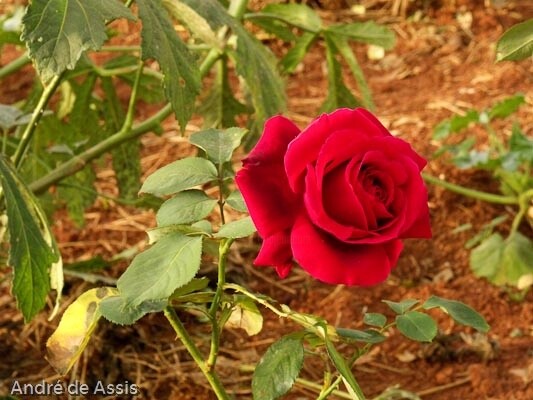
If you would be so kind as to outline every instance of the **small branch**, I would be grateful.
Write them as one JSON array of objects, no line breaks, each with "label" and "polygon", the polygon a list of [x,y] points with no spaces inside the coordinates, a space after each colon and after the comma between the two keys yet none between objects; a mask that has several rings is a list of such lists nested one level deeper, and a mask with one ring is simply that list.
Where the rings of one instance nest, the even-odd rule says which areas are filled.
[{"label": "small branch", "polygon": [[422,177],[426,182],[440,186],[446,189],[459,194],[469,197],[488,202],[493,203],[507,205],[515,205],[519,203],[518,198],[516,197],[499,195],[471,189],[442,180],[426,173],[422,173]]},{"label": "small branch", "polygon": [[217,288],[213,300],[209,309],[209,313],[212,324],[212,332],[210,352],[207,363],[207,367],[211,369],[214,367],[218,353],[220,340],[220,335],[222,328],[219,324],[217,318],[217,314],[223,294],[225,283],[226,271],[227,255],[234,239],[221,240],[219,247],[218,275]]},{"label": "small branch", "polygon": [[226,392],[216,372],[210,369],[205,362],[200,352],[180,320],[173,307],[167,306],[164,311],[165,316],[174,330],[176,334],[181,341],[208,381],[219,400],[230,400],[230,398]]},{"label": "small branch", "polygon": [[513,221],[511,229],[511,234],[517,232],[520,225],[528,210],[530,206],[530,203],[533,198],[533,189],[531,189],[519,195],[519,210]]},{"label": "small branch", "polygon": [[[121,130],[60,165],[43,177],[33,182],[29,186],[34,193],[41,193],[56,183],[82,169],[90,161],[98,157],[123,143],[138,137],[154,129],[165,119],[172,113],[172,105],[168,103],[154,115],[142,122],[133,126],[131,130],[124,132]],[[221,57],[221,53],[217,50],[213,50],[207,55],[200,68],[200,72],[203,77],[208,73],[214,63]]]},{"label": "small branch", "polygon": [[18,146],[13,156],[12,160],[16,168],[19,168],[38,123],[44,113],[44,109],[61,81],[62,74],[53,77],[49,84],[44,89],[29,122],[24,131]]},{"label": "small branch", "polygon": [[26,52],[24,54],[6,65],[4,67],[0,68],[0,79],[2,79],[7,76],[17,71],[23,67],[24,66],[30,63],[31,60]]}]

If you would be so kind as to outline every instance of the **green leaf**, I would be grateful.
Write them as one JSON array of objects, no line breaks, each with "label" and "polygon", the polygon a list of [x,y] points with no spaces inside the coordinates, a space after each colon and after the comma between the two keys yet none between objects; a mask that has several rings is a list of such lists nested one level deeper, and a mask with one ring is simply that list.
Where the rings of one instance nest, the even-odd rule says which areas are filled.
[{"label": "green leaf", "polygon": [[148,313],[159,312],[163,310],[168,303],[168,299],[154,300],[147,300],[137,305],[133,306],[122,297],[120,296],[112,296],[104,299],[99,306],[102,316],[111,322],[121,325],[130,325],[134,323],[139,319]]},{"label": "green leaf", "polygon": [[41,78],[46,81],[68,69],[73,69],[84,51],[89,49],[98,50],[107,38],[105,23],[114,19],[123,17],[131,20],[135,19],[130,10],[117,0],[86,0],[82,2],[71,0],[34,0],[30,4],[23,19],[24,28],[22,34],[22,38],[28,47],[30,56],[34,59]]},{"label": "green leaf", "polygon": [[262,330],[263,324],[263,318],[256,304],[250,299],[246,297],[237,297],[236,301],[231,310],[231,313],[228,318],[225,325],[234,328],[240,328],[245,330],[249,337],[257,334]]},{"label": "green leaf", "polygon": [[307,53],[309,49],[316,40],[318,36],[317,34],[308,32],[304,32],[301,36],[297,38],[294,45],[286,54],[281,60],[280,63],[281,70],[285,73],[293,73],[299,64],[303,59]]},{"label": "green leaf", "polygon": [[514,124],[513,127],[511,137],[509,141],[509,147],[510,153],[515,155],[519,160],[524,161],[533,162],[533,138],[527,137],[524,134],[521,130],[518,124]]},{"label": "green leaf", "polygon": [[357,400],[364,400],[365,397],[360,388],[358,384],[349,367],[343,358],[338,352],[334,346],[329,339],[327,335],[325,335],[324,338],[328,354],[331,360],[341,375],[343,379],[345,385],[352,395],[353,398]]},{"label": "green leaf", "polygon": [[212,162],[202,158],[191,157],[175,161],[161,168],[149,176],[145,181],[140,189],[140,193],[150,193],[157,196],[163,196],[172,194],[210,182],[217,179],[217,170],[215,166]]},{"label": "green leaf", "polygon": [[488,278],[492,283],[499,285],[517,285],[521,277],[533,273],[533,245],[532,241],[520,233],[511,234],[505,241],[498,233],[492,235],[472,251],[470,257],[470,264],[473,271],[476,276]]},{"label": "green leaf", "polygon": [[416,341],[427,342],[431,342],[437,334],[437,324],[431,317],[423,313],[416,311],[410,311],[396,317],[396,322],[398,330],[405,336]]},{"label": "green leaf", "polygon": [[336,328],[338,335],[345,339],[357,341],[359,342],[370,343],[374,344],[383,342],[387,338],[377,331],[372,329],[368,329],[363,331],[359,330],[348,329],[342,328]]},{"label": "green leaf", "polygon": [[329,32],[327,35],[329,42],[333,43],[336,48],[346,61],[358,85],[362,98],[363,105],[370,110],[375,110],[375,105],[373,101],[371,91],[367,83],[362,70],[353,51],[344,37]]},{"label": "green leaf", "polygon": [[237,211],[244,212],[248,212],[248,210],[241,192],[238,190],[234,190],[226,199],[226,204],[227,204],[232,208]]},{"label": "green leaf", "polygon": [[156,218],[158,226],[163,226],[175,224],[186,224],[198,221],[209,215],[217,201],[205,194],[205,192],[198,190],[187,190],[177,194],[172,198],[168,200],[162,205],[157,213]]},{"label": "green leaf", "polygon": [[199,278],[195,278],[186,284],[176,289],[171,296],[169,300],[176,300],[185,295],[205,289],[209,283],[209,279],[206,277]]},{"label": "green leaf", "polygon": [[277,19],[271,18],[271,16],[260,14],[262,13],[249,13],[244,15],[244,19],[249,20],[254,24],[260,27],[269,33],[276,36],[280,39],[285,42],[291,42],[296,40],[296,36],[293,31],[293,27],[288,25],[283,21]]},{"label": "green leaf", "polygon": [[195,36],[211,47],[222,49],[223,45],[217,37],[216,33],[212,30],[208,22],[193,9],[181,1],[179,0],[162,0],[162,3],[172,16],[178,20],[183,24],[186,25],[188,30]]},{"label": "green leaf", "polygon": [[335,56],[338,51],[334,43],[326,36],[326,59],[328,71],[328,86],[327,97],[320,109],[321,112],[327,112],[344,107],[353,108],[362,105],[360,101],[356,98],[346,86],[343,81],[342,69],[340,64],[337,60]]},{"label": "green leaf", "polygon": [[472,308],[461,302],[453,300],[446,299],[433,295],[421,306],[425,309],[429,309],[439,307],[447,313],[457,322],[463,325],[469,326],[481,332],[487,332],[490,328],[484,318]]},{"label": "green leaf", "polygon": [[143,22],[141,47],[143,60],[156,59],[164,75],[164,84],[166,97],[171,103],[177,119],[183,132],[193,112],[195,99],[201,88],[200,74],[195,61],[187,47],[178,36],[168,15],[158,0],[139,0],[135,2],[139,8],[139,16]]},{"label": "green leaf", "polygon": [[363,318],[363,322],[368,325],[380,327],[382,327],[386,324],[387,320],[386,316],[382,314],[378,313],[365,313]]},{"label": "green leaf", "polygon": [[259,12],[253,14],[254,19],[258,17],[262,17],[279,19],[287,24],[309,31],[316,33],[318,33],[322,26],[322,21],[318,14],[311,8],[303,4],[268,4]]},{"label": "green leaf", "polygon": [[254,400],[274,400],[286,394],[292,387],[303,365],[304,355],[304,348],[301,340],[287,336],[272,344],[269,348],[256,367],[253,375],[252,384],[252,392]]},{"label": "green leaf", "polygon": [[44,221],[37,221],[36,213],[43,215],[36,200],[28,189],[20,179],[12,166],[6,161],[4,157],[0,155],[0,179],[4,193],[8,219],[7,223],[10,244],[8,264],[13,267],[13,284],[12,291],[16,298],[18,307],[21,311],[26,322],[30,320],[44,307],[47,295],[50,289],[50,268],[58,259],[58,254],[55,254],[51,244],[47,242],[42,232],[47,229],[39,225]]},{"label": "green leaf", "polygon": [[61,375],[65,376],[79,358],[86,347],[91,336],[101,316],[100,309],[101,302],[110,296],[117,295],[117,290],[110,287],[101,287],[88,290],[82,294],[73,302],[66,309],[57,328],[49,338],[46,345],[47,353],[47,359],[54,369]]},{"label": "green leaf", "polygon": [[77,227],[82,227],[85,222],[85,209],[92,205],[97,198],[97,194],[94,187],[94,183],[96,176],[93,170],[89,168],[86,168],[63,180],[58,186],[57,196],[65,203],[69,216]]},{"label": "green leaf", "polygon": [[403,314],[410,309],[420,301],[413,299],[407,299],[400,302],[396,302],[385,300],[381,300],[385,303],[397,314]]},{"label": "green leaf", "polygon": [[516,112],[522,104],[525,104],[525,98],[523,94],[519,94],[507,98],[497,103],[489,110],[488,114],[490,119],[501,118],[505,118],[512,114]]},{"label": "green leaf", "polygon": [[246,132],[246,130],[241,128],[229,128],[225,130],[213,129],[209,129],[192,134],[190,138],[191,143],[205,151],[208,157],[216,164],[222,164],[230,161],[234,150],[240,145],[242,138]]},{"label": "green leaf", "polygon": [[199,269],[202,244],[202,237],[191,237],[178,233],[173,233],[161,238],[151,247],[136,256],[126,271],[117,281],[117,287],[126,305],[135,307],[146,301],[166,299],[178,288],[186,284],[192,280]]},{"label": "green leaf", "polygon": [[448,137],[451,133],[455,133],[460,131],[468,127],[471,123],[475,123],[479,122],[480,114],[475,110],[470,110],[464,115],[457,115],[450,118],[442,121],[434,128],[433,139],[438,140],[442,140]]},{"label": "green leaf", "polygon": [[501,36],[496,47],[496,61],[511,60],[520,60],[533,56],[533,18],[526,21],[515,25],[514,25]]},{"label": "green leaf", "polygon": [[337,35],[347,36],[347,38],[362,42],[371,44],[382,47],[387,50],[395,46],[395,36],[393,31],[386,26],[377,24],[373,21],[367,21],[365,22],[357,22],[346,24],[340,24],[328,26],[326,30],[327,32],[331,32]]},{"label": "green leaf", "polygon": [[215,235],[215,237],[220,238],[241,238],[249,236],[256,231],[256,229],[250,217],[249,216],[244,218],[234,221],[228,223],[222,226],[219,231]]}]

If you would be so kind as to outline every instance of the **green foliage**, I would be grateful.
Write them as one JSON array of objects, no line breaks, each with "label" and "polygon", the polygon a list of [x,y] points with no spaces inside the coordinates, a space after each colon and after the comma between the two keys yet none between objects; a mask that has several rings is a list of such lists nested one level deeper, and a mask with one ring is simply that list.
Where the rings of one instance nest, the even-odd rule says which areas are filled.
[{"label": "green foliage", "polygon": [[156,171],[147,178],[140,189],[140,193],[149,193],[158,196],[163,196],[172,194],[210,182],[217,179],[217,169],[213,163],[203,158],[185,158],[171,163]]},{"label": "green foliage", "polygon": [[384,300],[382,301],[385,303],[397,314],[403,314],[410,309],[419,302],[418,300],[414,299],[407,299],[400,302],[396,302]]},{"label": "green foliage", "polygon": [[194,109],[194,101],[200,89],[200,74],[192,55],[177,34],[168,15],[158,1],[152,0],[140,0],[136,2],[139,7],[139,16],[143,22],[142,37],[142,60],[152,59],[157,60],[164,74],[164,84],[166,97],[171,103],[182,130],[184,132],[187,122],[191,116]]},{"label": "green foliage", "polygon": [[[336,332],[344,339],[350,341],[362,342],[366,343],[375,344],[383,342],[387,338],[377,331],[372,329],[368,329],[363,331],[359,330],[340,328],[336,328]],[[370,324],[366,320],[365,323]]]},{"label": "green foliage", "polygon": [[[44,307],[47,295],[50,288],[50,270],[52,266],[58,259],[58,255],[44,236],[43,230],[48,229],[42,226],[47,224],[38,203],[11,165],[2,157],[0,157],[0,179],[5,198],[7,215],[7,225],[9,232],[10,250],[8,263],[13,269],[13,293],[17,300],[17,306],[21,311],[26,322],[30,320]],[[53,240],[49,236],[49,241]]]},{"label": "green foliage", "polygon": [[126,271],[117,282],[117,288],[127,305],[138,306],[145,301],[150,301],[166,299],[178,288],[191,281],[198,272],[202,247],[202,238],[186,236],[179,233],[174,233],[165,236],[160,239],[151,247],[136,256]]},{"label": "green foliage", "polygon": [[472,327],[481,332],[486,333],[490,328],[489,326],[483,317],[470,307],[461,302],[453,300],[449,300],[436,296],[432,296],[421,306],[425,309],[430,309],[435,307],[439,307],[453,318],[457,322],[463,325]]},{"label": "green foliage", "polygon": [[528,275],[533,274],[533,242],[519,232],[515,232],[505,239],[498,233],[493,234],[485,240],[471,252],[470,259],[470,263],[473,271],[476,276],[488,278],[492,283],[498,285],[506,285],[517,286],[521,278]]},{"label": "green foliage", "polygon": [[200,190],[188,190],[176,194],[175,196],[163,203],[157,213],[156,218],[158,226],[162,226],[174,224],[187,224],[199,221],[209,215],[217,201],[210,197]]},{"label": "green foliage", "polygon": [[273,344],[269,348],[256,367],[253,375],[252,384],[252,392],[254,400],[275,400],[289,391],[293,385],[302,367],[304,358],[304,348],[301,340],[290,336],[285,336]]},{"label": "green foliage", "polygon": [[231,239],[241,238],[249,236],[256,231],[256,229],[250,217],[249,216],[244,218],[234,221],[228,223],[222,226],[219,231],[215,235],[215,237],[220,238],[233,238]]},{"label": "green foliage", "polygon": [[437,324],[431,317],[426,314],[416,311],[407,311],[407,312],[396,317],[396,325],[399,331],[405,336],[416,341],[427,342],[431,342],[437,334]]},{"label": "green foliage", "polygon": [[505,32],[498,41],[496,51],[496,61],[513,60],[521,60],[533,56],[533,19],[528,20],[515,25]]},{"label": "green foliage", "polygon": [[376,313],[365,313],[363,318],[363,322],[368,325],[380,327],[380,328],[384,326],[386,324],[387,320],[386,316],[382,314]]},{"label": "green foliage", "polygon": [[224,130],[210,129],[195,133],[190,138],[190,142],[205,151],[206,155],[210,159],[216,164],[223,164],[230,161],[234,150],[239,146],[246,131],[245,129],[237,128],[231,128]]},{"label": "green foliage", "polygon": [[44,81],[48,81],[55,75],[59,75],[67,69],[74,69],[83,52],[89,49],[98,50],[107,38],[105,27],[106,22],[120,17],[134,19],[133,15],[130,10],[117,0],[90,0],[82,2],[70,0],[37,0],[31,2],[23,19],[24,26],[22,38],[26,43],[31,57],[35,60],[40,76]]}]

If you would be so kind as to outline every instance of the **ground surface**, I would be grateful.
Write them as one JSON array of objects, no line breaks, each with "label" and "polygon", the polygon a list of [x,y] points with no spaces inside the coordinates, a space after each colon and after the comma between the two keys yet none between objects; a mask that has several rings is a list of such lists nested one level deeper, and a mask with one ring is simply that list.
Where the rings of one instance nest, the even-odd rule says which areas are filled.
[{"label": "ground surface", "polygon": [[[434,239],[427,241],[408,241],[398,266],[387,283],[368,289],[328,286],[315,282],[299,270],[280,282],[271,269],[256,270],[250,265],[258,248],[258,241],[244,240],[231,253],[229,276],[256,291],[262,292],[297,310],[322,316],[335,325],[354,328],[361,327],[362,313],[367,310],[391,314],[380,299],[426,298],[433,294],[463,301],[483,314],[492,327],[487,337],[478,337],[471,331],[456,327],[447,318],[439,317],[442,334],[448,337],[440,345],[424,346],[410,342],[393,332],[388,340],[358,362],[354,372],[369,399],[395,385],[418,394],[425,400],[479,399],[533,400],[533,292],[520,302],[511,301],[506,292],[474,277],[468,267],[469,254],[463,245],[483,224],[509,210],[459,196],[430,186],[430,204]],[[533,5],[527,1],[497,1],[498,8],[479,1],[451,1],[427,2],[420,19],[395,16],[389,4],[374,0],[371,16],[390,25],[397,32],[398,45],[380,61],[367,61],[364,46],[357,49],[374,95],[378,116],[392,132],[411,142],[414,148],[429,159],[439,145],[431,140],[432,127],[454,112],[473,107],[480,109],[519,91],[526,94],[528,103],[517,115],[527,135],[533,135],[533,66],[531,61],[494,64],[494,44],[503,31],[513,24],[533,16]],[[144,398],[213,399],[203,378],[161,316],[151,314],[132,327],[119,327],[103,322],[69,379],[90,382],[103,378],[108,382],[130,381],[141,386]],[[87,223],[83,229],[76,229],[63,212],[56,214],[54,228],[67,262],[99,255],[107,259],[126,248],[145,245],[144,229],[154,225],[154,214],[99,199],[86,213]],[[0,395],[7,393],[14,378],[21,382],[54,381],[60,378],[44,359],[45,343],[58,321],[48,322],[44,313],[28,325],[24,325],[9,293],[9,281],[0,282]],[[269,345],[283,334],[296,328],[265,311],[265,327],[259,335],[249,338],[242,331],[228,330],[224,332],[219,374],[237,399],[249,399],[251,374],[240,367],[255,364]],[[301,69],[288,80],[289,116],[302,126],[314,118],[326,92],[323,72],[324,50],[319,44],[306,59]],[[144,138],[143,167],[146,174],[190,151],[172,121],[166,121],[163,137],[148,135]],[[457,170],[441,159],[429,162],[428,171],[467,186],[489,191],[497,187],[482,173]],[[0,102],[9,104],[26,96],[29,78],[20,75],[1,83]],[[98,189],[103,193],[116,194],[112,172],[101,167],[98,173]],[[70,301],[94,284],[70,277],[67,281],[66,300]],[[208,328],[195,323],[192,317],[182,316],[189,322],[201,347],[208,347]],[[321,380],[322,367],[311,360],[305,364],[302,377],[311,381]],[[289,399],[313,399],[315,395],[298,383]],[[330,20],[351,18],[349,13],[338,9],[322,11],[323,17]],[[117,277],[125,266],[119,263],[106,271],[106,276]],[[472,15],[472,25],[461,28],[457,15]],[[453,228],[470,222],[474,229],[454,234]],[[7,49],[0,57],[1,66],[16,55]],[[510,135],[510,122],[498,127],[502,135]],[[524,225],[523,233],[532,237],[532,230]],[[193,131],[200,121],[193,120],[190,127]]]}]

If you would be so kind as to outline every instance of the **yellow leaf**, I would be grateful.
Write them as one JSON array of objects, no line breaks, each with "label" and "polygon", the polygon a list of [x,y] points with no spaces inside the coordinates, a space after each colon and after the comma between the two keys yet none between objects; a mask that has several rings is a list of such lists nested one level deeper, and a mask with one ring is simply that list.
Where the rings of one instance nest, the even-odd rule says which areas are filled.
[{"label": "yellow leaf", "polygon": [[99,303],[106,297],[118,295],[118,290],[110,287],[102,287],[100,288],[90,289],[77,298],[65,311],[57,328],[47,341],[47,358],[49,362],[58,373],[65,375],[78,359],[85,348],[94,330],[101,315],[99,308]]}]

